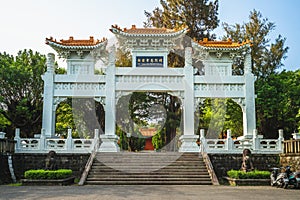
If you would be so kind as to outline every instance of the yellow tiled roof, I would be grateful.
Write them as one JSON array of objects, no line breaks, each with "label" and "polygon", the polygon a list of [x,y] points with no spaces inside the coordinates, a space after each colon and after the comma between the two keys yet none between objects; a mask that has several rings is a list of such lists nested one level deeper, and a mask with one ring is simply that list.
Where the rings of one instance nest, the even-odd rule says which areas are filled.
[{"label": "yellow tiled roof", "polygon": [[132,26],[130,29],[126,28],[121,29],[118,25],[112,25],[112,28],[109,30],[114,33],[117,32],[115,31],[122,33],[132,35],[144,35],[142,36],[149,35],[158,35],[163,34],[161,35],[172,34],[176,34],[180,32],[180,31],[184,31],[186,29],[172,30],[174,29],[160,28],[137,28],[136,25],[132,25]]},{"label": "yellow tiled roof", "polygon": [[54,43],[65,46],[94,46],[103,42],[107,40],[104,38],[101,40],[95,40],[94,37],[91,36],[90,39],[86,40],[75,40],[74,37],[70,36],[68,40],[60,40],[60,42],[57,41],[51,37],[50,38],[46,38],[46,44]]},{"label": "yellow tiled roof", "polygon": [[233,42],[230,39],[226,41],[209,41],[208,38],[205,38],[201,41],[197,41],[199,45],[206,47],[219,48],[238,48],[248,44],[252,45],[250,44],[252,43],[248,40],[244,42],[241,43]]}]

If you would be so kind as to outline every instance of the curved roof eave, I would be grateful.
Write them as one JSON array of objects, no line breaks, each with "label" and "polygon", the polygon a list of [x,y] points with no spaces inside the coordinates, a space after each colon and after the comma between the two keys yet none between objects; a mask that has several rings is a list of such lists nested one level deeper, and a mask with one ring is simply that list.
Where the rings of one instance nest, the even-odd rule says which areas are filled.
[{"label": "curved roof eave", "polygon": [[139,34],[133,33],[127,33],[118,29],[113,27],[113,28],[110,29],[112,33],[116,34],[123,37],[176,37],[181,36],[181,35],[186,33],[187,29],[186,28],[176,32],[168,33],[161,33],[157,34],[153,33],[148,34],[144,33]]},{"label": "curved roof eave", "polygon": [[47,40],[47,44],[52,47],[55,48],[63,49],[67,50],[68,49],[73,50],[71,49],[77,50],[75,49],[87,50],[91,50],[99,48],[106,45],[107,43],[107,41],[105,41],[101,43],[99,43],[95,45],[64,45],[51,41]]},{"label": "curved roof eave", "polygon": [[211,47],[203,46],[195,42],[192,42],[192,47],[198,49],[204,50],[217,51],[236,51],[248,48],[250,47],[250,44],[246,44],[236,47]]}]

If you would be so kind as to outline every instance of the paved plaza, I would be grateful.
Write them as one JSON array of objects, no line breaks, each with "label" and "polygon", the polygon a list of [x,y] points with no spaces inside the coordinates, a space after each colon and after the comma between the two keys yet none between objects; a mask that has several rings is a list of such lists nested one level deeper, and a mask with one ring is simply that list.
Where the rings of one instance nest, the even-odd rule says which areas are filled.
[{"label": "paved plaza", "polygon": [[269,186],[246,186],[242,187],[220,186],[215,186],[183,185],[185,186],[177,185],[136,185],[128,186],[130,185],[113,186],[109,185],[99,186],[85,185],[87,186],[77,186],[72,186],[0,186],[0,199],[28,199],[32,200],[39,199],[45,199],[49,200],[53,199],[66,200],[85,200],[83,199],[94,200],[98,199],[105,200],[113,200],[115,199],[120,200],[124,199],[131,200],[154,200],[158,199],[167,200],[174,200],[178,199],[183,200],[201,199],[210,200],[241,200],[245,199],[249,200],[251,199],[260,200],[258,199],[269,200],[280,199],[287,200],[300,199],[300,190],[273,188]]}]

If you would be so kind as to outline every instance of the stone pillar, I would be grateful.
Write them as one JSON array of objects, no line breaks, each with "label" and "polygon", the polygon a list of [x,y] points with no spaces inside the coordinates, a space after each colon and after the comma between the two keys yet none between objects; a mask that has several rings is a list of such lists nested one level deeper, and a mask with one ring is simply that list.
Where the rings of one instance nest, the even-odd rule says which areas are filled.
[{"label": "stone pillar", "polygon": [[227,131],[227,136],[226,140],[225,147],[226,150],[231,151],[233,148],[233,141],[231,135],[231,131],[229,128]]},{"label": "stone pillar", "polygon": [[181,146],[179,150],[181,152],[199,152],[199,148],[196,142],[198,137],[198,136],[194,134],[194,78],[192,62],[192,48],[188,46],[185,50],[185,59],[184,76],[185,74],[184,85],[185,87],[183,104],[184,106],[183,112],[184,128],[183,134],[180,138],[181,142],[182,142]]},{"label": "stone pillar", "polygon": [[42,128],[41,130],[41,134],[39,144],[39,149],[40,151],[44,151],[46,147],[46,140],[45,133],[45,129]]},{"label": "stone pillar", "polygon": [[260,148],[260,138],[258,136],[257,129],[254,129],[253,132],[253,141],[252,146],[253,150],[259,150]]},{"label": "stone pillar", "polygon": [[94,134],[94,142],[93,140],[94,144],[93,147],[95,148],[90,150],[94,151],[92,150],[98,150],[99,146],[99,129],[95,129]]},{"label": "stone pillar", "polygon": [[54,67],[55,57],[53,53],[49,53],[47,56],[47,69],[46,73],[42,76],[44,83],[43,104],[42,128],[45,130],[45,135],[46,137],[50,137],[54,136],[55,132],[55,115],[52,113],[56,112],[52,110],[54,110],[53,100],[54,92]]},{"label": "stone pillar", "polygon": [[72,145],[73,147],[72,142],[72,129],[68,129],[68,133],[66,143],[66,149],[68,150],[72,150]]},{"label": "stone pillar", "polygon": [[15,135],[14,139],[16,142],[15,148],[15,152],[19,152],[21,149],[21,141],[20,134],[20,130],[21,129],[17,128],[15,130]]},{"label": "stone pillar", "polygon": [[205,130],[204,129],[200,129],[200,143],[201,141],[200,150],[202,152],[206,152],[206,147],[205,134]]},{"label": "stone pillar", "polygon": [[243,125],[244,135],[243,133],[244,138],[252,138],[253,136],[253,130],[256,129],[256,122],[255,101],[255,93],[254,86],[255,78],[251,71],[251,65],[252,67],[251,61],[251,57],[250,53],[247,53],[245,60],[244,71],[245,71],[244,75],[245,87],[245,106],[243,110]]},{"label": "stone pillar", "polygon": [[279,129],[278,133],[279,131],[278,144],[278,149],[276,150],[283,151],[283,143],[284,139],[283,134],[283,129]]},{"label": "stone pillar", "polygon": [[116,123],[115,119],[116,109],[115,91],[116,87],[115,82],[115,48],[113,45],[110,49],[109,56],[109,63],[106,72],[106,83],[105,114],[105,134],[100,136],[102,142],[99,149],[100,152],[116,152],[120,151],[120,149],[117,143],[118,139],[119,139],[117,135],[116,137],[115,131],[115,127]]}]

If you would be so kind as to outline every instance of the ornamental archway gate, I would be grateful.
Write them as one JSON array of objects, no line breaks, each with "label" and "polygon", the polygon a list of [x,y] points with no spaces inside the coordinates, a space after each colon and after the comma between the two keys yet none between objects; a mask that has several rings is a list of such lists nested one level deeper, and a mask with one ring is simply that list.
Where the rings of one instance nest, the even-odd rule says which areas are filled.
[{"label": "ornamental archway gate", "polygon": [[[243,115],[243,137],[251,139],[253,131],[256,127],[255,114],[254,85],[254,77],[251,71],[251,58],[249,50],[250,42],[240,43],[234,43],[230,41],[209,41],[205,39],[199,42],[191,41],[192,47],[185,48],[185,68],[168,68],[168,62],[167,57],[170,51],[175,48],[177,43],[185,37],[186,28],[178,31],[163,29],[146,28],[140,29],[134,26],[130,29],[121,29],[115,25],[110,30],[117,38],[120,46],[131,50],[132,58],[132,67],[115,67],[115,46],[110,47],[106,52],[107,40],[96,40],[92,37],[88,40],[74,40],[72,36],[67,40],[56,41],[52,38],[47,38],[46,43],[56,50],[59,56],[65,58],[67,62],[67,75],[58,75],[54,73],[54,54],[48,54],[47,61],[47,72],[43,75],[44,85],[43,128],[47,137],[53,137],[55,133],[55,113],[57,105],[67,97],[84,98],[93,98],[103,104],[105,109],[105,134],[100,136],[102,141],[99,151],[104,152],[116,152],[120,150],[117,144],[118,138],[115,133],[116,105],[118,98],[133,91],[144,91],[167,92],[173,94],[181,99],[183,106],[183,134],[180,138],[182,143],[179,152],[198,152],[199,148],[196,142],[198,136],[194,134],[194,111],[196,106],[206,98],[232,98],[242,107]],[[108,54],[107,66],[104,75],[95,75],[94,70],[96,61]],[[233,60],[244,58],[244,75],[233,75],[232,70]],[[192,59],[200,60],[204,64],[200,74],[192,65]]]}]

